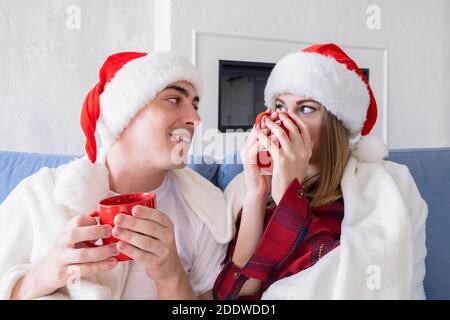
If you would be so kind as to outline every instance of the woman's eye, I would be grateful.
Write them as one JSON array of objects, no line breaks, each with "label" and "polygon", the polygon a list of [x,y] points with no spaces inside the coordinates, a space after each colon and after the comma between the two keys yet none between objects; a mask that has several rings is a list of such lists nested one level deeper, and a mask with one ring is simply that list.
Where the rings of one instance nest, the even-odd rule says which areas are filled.
[{"label": "woman's eye", "polygon": [[285,106],[284,106],[281,104],[276,104],[275,109],[278,111],[285,112],[286,110]]},{"label": "woman's eye", "polygon": [[315,109],[309,106],[305,105],[304,105],[300,107],[300,111],[303,113],[311,113],[315,111]]}]

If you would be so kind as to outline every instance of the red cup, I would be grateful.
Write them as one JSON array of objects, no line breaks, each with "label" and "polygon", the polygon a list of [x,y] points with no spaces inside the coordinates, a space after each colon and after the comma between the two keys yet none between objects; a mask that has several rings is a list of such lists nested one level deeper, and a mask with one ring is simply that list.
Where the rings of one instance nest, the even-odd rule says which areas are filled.
[{"label": "red cup", "polygon": [[[257,163],[260,168],[270,168],[272,163],[271,156],[270,152],[266,150],[259,152],[257,156]],[[255,124],[257,128],[262,128],[262,125],[265,117],[270,117],[272,113],[273,112],[267,111],[263,112],[261,112],[257,117],[255,121]],[[280,126],[286,133],[289,137],[289,132],[282,122],[281,122]],[[270,137],[271,133],[269,129],[267,132],[267,136]],[[287,116],[292,120],[290,116],[286,113]]]},{"label": "red cup", "polygon": [[[137,193],[120,195],[107,198],[100,201],[98,205],[97,211],[91,212],[90,217],[99,217],[99,224],[108,224],[114,227],[114,217],[120,213],[132,215],[131,214],[133,206],[139,205],[146,206],[150,208],[156,208],[156,194],[150,192],[146,193]],[[103,245],[106,245],[118,242],[119,239],[112,237],[102,238]],[[121,253],[116,258],[120,261],[126,261],[133,259]],[[92,241],[85,241],[84,243],[90,247],[96,247],[102,245],[97,245]]]}]

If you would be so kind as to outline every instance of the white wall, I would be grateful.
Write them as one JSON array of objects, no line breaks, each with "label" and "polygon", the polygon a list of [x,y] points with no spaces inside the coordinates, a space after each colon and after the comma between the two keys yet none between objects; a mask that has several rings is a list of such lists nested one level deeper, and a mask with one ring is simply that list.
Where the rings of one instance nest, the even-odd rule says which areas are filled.
[{"label": "white wall", "polygon": [[[84,139],[79,123],[79,117],[82,103],[87,92],[94,86],[98,79],[98,71],[106,56],[114,52],[123,51],[149,51],[153,46],[153,5],[151,0],[94,0],[0,0],[0,150],[79,154],[84,153]],[[80,10],[80,29],[69,29],[66,21],[72,22],[73,11],[66,12],[70,5],[77,5]]]},{"label": "white wall", "polygon": [[[390,148],[443,147],[450,147],[450,1],[446,0],[375,0],[282,0],[272,1],[250,0],[172,0],[172,13],[171,48],[192,57],[194,52],[192,32],[240,35],[252,38],[277,39],[292,42],[318,43],[333,42],[352,47],[384,48],[387,53],[387,140]],[[381,30],[369,30],[366,23],[369,16],[366,11],[370,5],[377,5],[381,10]],[[217,126],[216,105],[201,105],[201,114],[204,119],[212,119],[203,124],[204,128]]]},{"label": "white wall", "polygon": [[[277,39],[293,43],[332,42],[352,47],[384,48],[387,53],[387,138],[390,148],[439,147],[450,147],[450,1],[446,0],[194,0],[170,0],[171,10],[165,5],[158,6],[164,15],[156,29],[153,20],[154,9],[152,0],[0,0],[0,150],[82,154],[84,141],[79,124],[79,114],[84,96],[97,80],[97,73],[104,58],[111,52],[129,50],[149,51],[157,41],[159,47],[170,48],[193,58],[193,31],[236,35],[253,38]],[[366,25],[367,17],[366,8],[374,4],[381,8],[381,30],[369,30]],[[66,10],[73,3],[81,8],[81,30],[69,30],[66,25],[68,16]],[[207,120],[203,127],[217,127],[217,115],[213,105],[200,105],[202,116]],[[154,39],[153,30],[166,34],[169,38]]]},{"label": "white wall", "polygon": [[[217,128],[217,124],[219,85],[219,79],[218,60],[224,60],[262,62],[275,63],[288,52],[293,52],[312,44],[306,42],[282,40],[274,38],[247,37],[240,35],[223,35],[218,33],[194,31],[193,59],[204,80],[204,93],[201,98],[201,112],[203,125],[202,129]],[[388,60],[387,50],[383,48],[378,48],[347,46],[341,46],[361,67],[370,69],[370,82],[373,92],[378,98],[378,120],[370,134],[380,138],[388,143],[386,128],[387,124],[386,113],[388,93],[385,83],[387,83],[387,68]],[[218,133],[217,129],[209,129],[208,135],[214,137],[209,141],[200,140],[201,136],[197,134],[194,143],[193,153],[203,153],[219,159],[236,149],[240,149],[245,144],[245,136],[249,134],[235,132],[227,133]],[[264,110],[264,102],[261,102],[260,108]]]}]

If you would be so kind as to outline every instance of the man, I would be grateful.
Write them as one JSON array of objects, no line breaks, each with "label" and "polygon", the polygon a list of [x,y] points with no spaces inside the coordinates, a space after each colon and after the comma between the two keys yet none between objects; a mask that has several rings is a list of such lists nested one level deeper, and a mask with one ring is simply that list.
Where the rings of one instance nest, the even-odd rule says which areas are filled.
[{"label": "man", "polygon": [[[7,299],[65,298],[80,299],[178,299],[212,298],[211,290],[226,252],[226,243],[231,239],[232,227],[231,216],[226,214],[225,203],[221,192],[209,182],[193,171],[185,167],[187,153],[196,124],[201,120],[197,112],[202,80],[188,59],[169,53],[147,53],[125,52],[109,56],[100,70],[99,81],[88,94],[83,104],[81,123],[86,139],[87,156],[55,169],[45,168],[21,182],[0,207],[0,240],[2,247],[0,254],[0,298]],[[101,199],[114,195],[150,191],[157,194],[157,209],[135,206],[131,215],[119,214],[115,220],[115,227],[97,224],[95,219],[89,216]],[[112,235],[119,239],[119,243],[87,249],[82,243]],[[120,252],[134,259],[130,262],[118,262],[116,257]],[[96,132],[102,143],[102,149],[97,148]]]}]

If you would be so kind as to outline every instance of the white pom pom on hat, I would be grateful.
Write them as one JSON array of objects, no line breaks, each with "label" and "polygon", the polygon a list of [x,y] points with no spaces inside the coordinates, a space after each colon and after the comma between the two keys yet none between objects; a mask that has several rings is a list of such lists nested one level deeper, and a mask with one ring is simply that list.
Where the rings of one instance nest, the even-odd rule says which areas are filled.
[{"label": "white pom pom on hat", "polygon": [[356,63],[336,44],[318,44],[284,56],[275,66],[270,75],[265,90],[265,104],[274,110],[276,98],[281,94],[290,93],[308,97],[322,104],[326,109],[340,120],[349,131],[353,141],[351,143],[352,153],[358,160],[366,162],[375,162],[383,159],[387,152],[387,147],[383,141],[373,136],[367,136],[375,125],[377,117],[377,103],[368,81]]},{"label": "white pom pom on hat", "polygon": [[373,136],[364,136],[359,139],[355,144],[352,150],[352,155],[360,161],[363,162],[375,162],[384,159],[388,154],[388,149],[386,144],[382,140],[377,137]]}]

